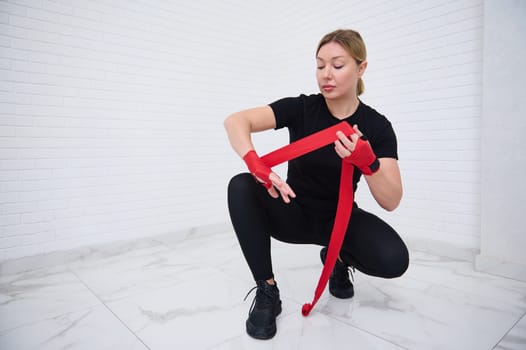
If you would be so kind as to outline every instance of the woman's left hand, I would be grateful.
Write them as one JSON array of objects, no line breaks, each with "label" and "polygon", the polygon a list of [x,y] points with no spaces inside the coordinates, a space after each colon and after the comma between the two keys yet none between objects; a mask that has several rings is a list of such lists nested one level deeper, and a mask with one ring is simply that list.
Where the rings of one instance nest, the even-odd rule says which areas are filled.
[{"label": "woman's left hand", "polygon": [[349,137],[345,136],[344,132],[339,131],[337,132],[338,140],[334,141],[335,146],[335,150],[338,155],[343,159],[344,158],[349,157],[354,150],[357,142],[359,138],[363,135],[356,124],[352,128],[356,131]]},{"label": "woman's left hand", "polygon": [[348,139],[342,132],[337,132],[338,140],[335,141],[335,149],[337,153],[344,161],[352,164],[358,168],[364,175],[373,175],[379,168],[380,164],[370,144],[360,131],[356,125],[353,126],[355,132]]}]

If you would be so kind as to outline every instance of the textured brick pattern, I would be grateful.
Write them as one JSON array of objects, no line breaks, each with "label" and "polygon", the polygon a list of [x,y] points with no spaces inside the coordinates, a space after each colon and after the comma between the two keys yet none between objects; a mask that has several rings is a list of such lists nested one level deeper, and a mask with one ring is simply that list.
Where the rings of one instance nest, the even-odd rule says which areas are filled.
[{"label": "textured brick pattern", "polygon": [[[187,3],[164,1],[70,1],[0,1],[0,260],[98,243],[176,231],[187,228],[228,221],[225,193],[229,177],[245,168],[230,149],[222,125],[223,118],[239,109],[268,103],[279,97],[317,91],[314,75],[314,49],[321,35],[340,26],[360,29],[368,45],[370,64],[365,78],[366,92],[362,99],[392,119],[400,138],[400,154],[406,192],[403,206],[390,220],[407,235],[452,237],[474,245],[479,233],[479,136],[481,73],[481,6],[479,1],[386,1],[288,2],[204,1]],[[261,154],[287,141],[285,133],[255,135],[254,139]],[[371,199],[364,195],[364,205]]]}]

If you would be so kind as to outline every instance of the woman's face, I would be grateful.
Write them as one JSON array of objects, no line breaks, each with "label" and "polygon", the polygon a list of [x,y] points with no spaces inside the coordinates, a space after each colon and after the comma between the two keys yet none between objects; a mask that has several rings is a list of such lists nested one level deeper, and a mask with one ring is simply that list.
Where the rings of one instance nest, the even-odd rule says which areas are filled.
[{"label": "woman's face", "polygon": [[354,58],[348,54],[346,50],[339,44],[335,42],[330,42],[321,47],[317,55],[317,71],[316,75],[319,88],[325,99],[353,98],[357,96],[357,86],[358,80],[363,74],[366,68],[367,62],[362,62],[359,66]]}]

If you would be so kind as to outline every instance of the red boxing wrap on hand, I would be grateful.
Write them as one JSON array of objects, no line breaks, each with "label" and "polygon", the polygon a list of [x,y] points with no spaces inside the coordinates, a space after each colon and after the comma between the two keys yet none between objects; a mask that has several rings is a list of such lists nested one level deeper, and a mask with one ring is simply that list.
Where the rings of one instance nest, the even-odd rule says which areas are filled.
[{"label": "red boxing wrap on hand", "polygon": [[[328,246],[328,251],[323,269],[316,288],[312,302],[304,304],[302,308],[302,313],[305,317],[309,314],[321,296],[327,284],[335,264],[344,239],[350,217],[351,217],[354,199],[353,180],[354,163],[351,162],[352,158],[347,161],[345,157],[342,162],[341,177],[336,215]],[[274,166],[303,155],[335,142],[338,138],[336,134],[338,130],[342,132],[348,137],[355,132],[347,122],[342,122],[305,137],[290,144],[280,148],[260,158],[253,150],[249,151],[243,158],[249,169],[252,174],[261,181],[266,181],[265,187],[270,188],[272,185],[269,178],[271,172],[270,168]],[[365,164],[369,165],[365,156],[367,152],[364,152]],[[369,153],[375,156],[371,149]]]},{"label": "red boxing wrap on hand", "polygon": [[365,175],[371,175],[379,169],[380,163],[366,138],[363,136],[357,140],[354,151],[347,157],[343,158],[344,161],[352,164],[359,168],[360,171]]},{"label": "red boxing wrap on hand", "polygon": [[258,181],[262,181],[265,188],[269,189],[273,185],[269,177],[271,170],[263,161],[257,154],[254,150],[250,150],[243,156],[243,160],[244,160],[250,172]]}]

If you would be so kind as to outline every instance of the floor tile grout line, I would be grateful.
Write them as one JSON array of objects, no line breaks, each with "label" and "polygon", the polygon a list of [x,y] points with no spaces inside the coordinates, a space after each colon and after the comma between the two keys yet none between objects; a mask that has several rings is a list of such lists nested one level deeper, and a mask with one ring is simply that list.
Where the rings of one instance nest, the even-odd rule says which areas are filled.
[{"label": "floor tile grout line", "polygon": [[141,344],[143,344],[146,349],[151,350],[149,346],[124,322],[97,294],[76,274],[76,272],[68,267],[70,271],[85,287],[110,313],[137,339]]},{"label": "floor tile grout line", "polygon": [[[346,327],[350,327],[370,335],[395,346],[402,349],[409,350],[409,348],[405,347],[379,335],[365,329],[352,324],[348,323],[332,314],[324,313],[320,310],[319,312],[328,317],[339,323],[344,325]],[[300,312],[302,303],[297,301],[293,298],[285,295],[281,297],[287,299],[293,303],[299,305],[300,307],[297,312]],[[292,316],[292,312],[286,315],[282,315],[286,318]],[[324,300],[331,297],[327,296],[327,297],[320,299],[320,301]]]},{"label": "floor tile grout line", "polygon": [[406,347],[396,343],[391,340],[385,338],[372,332],[352,324],[350,324],[338,318],[333,315],[328,314],[324,314],[328,317],[347,326],[358,330],[370,335],[374,337],[382,340],[393,345],[402,349],[408,350],[410,349]]},{"label": "floor tile grout line", "polygon": [[93,308],[99,306],[97,305],[93,305],[85,307],[79,308],[78,308],[66,311],[66,312],[44,318],[21,324],[11,328],[7,328],[0,330],[0,335],[22,328],[39,324],[40,323],[55,319],[56,319],[65,315],[69,315],[75,313],[90,310]]},{"label": "floor tile grout line", "polygon": [[[99,293],[100,297],[93,291],[96,290],[96,286],[92,284],[93,290],[88,286],[89,282],[86,280],[81,278],[82,274],[81,271],[73,271],[75,267],[64,265],[69,272],[92,294],[99,303],[97,305],[103,304],[105,308],[113,314],[116,319],[128,329],[145,347],[146,349],[150,349],[138,336],[135,332],[134,332],[114,313],[110,307],[112,303],[107,300],[104,302],[101,300],[105,297]],[[325,315],[345,325],[345,327],[352,327],[353,329],[360,330],[372,336],[383,340],[403,349],[408,349],[404,347],[371,332],[361,328],[360,327],[346,322],[345,319],[334,318],[338,315],[327,314]],[[493,348],[498,347],[505,337],[522,321],[526,318],[526,312],[523,313],[523,310],[517,310],[519,311],[515,316],[519,318],[511,327],[508,331],[504,330],[498,333],[504,333],[504,335]],[[446,287],[447,289],[459,291],[473,295],[471,290],[460,289],[440,283],[435,283],[411,276],[406,278],[416,281],[422,281],[439,286]],[[240,278],[238,274],[234,273],[228,273],[228,269],[225,274],[232,278],[235,278],[244,281],[246,280]],[[493,297],[482,295],[476,293],[474,294],[485,298],[488,297],[493,300]],[[294,302],[300,303],[293,298],[288,298]],[[497,333],[495,339],[500,335]],[[182,255],[187,255],[183,251]],[[489,341],[487,346],[491,346]],[[169,247],[174,249],[175,246]],[[513,322],[513,319],[509,320]]]},{"label": "floor tile grout line", "polygon": [[[471,290],[467,290],[451,286],[444,283],[434,282],[423,279],[418,278],[409,276],[403,278],[411,279],[411,280],[425,283],[429,283],[431,285],[437,286],[448,289],[463,293],[469,294],[475,296],[490,299],[488,300],[493,300],[504,301],[498,298],[486,295],[477,293]],[[526,308],[525,311],[526,313]]]},{"label": "floor tile grout line", "polygon": [[[476,274],[476,275],[474,275],[468,276],[474,278],[481,277],[485,277],[489,276],[493,278],[494,279],[499,279],[505,281],[512,281],[518,284],[522,284],[526,286],[526,281],[505,276],[477,270],[472,266],[471,271]],[[430,264],[426,262],[422,263],[423,262],[410,262],[411,265],[417,265],[424,268],[433,268],[437,266],[434,264]],[[452,261],[455,262],[465,262],[461,260],[456,260],[458,261]],[[438,255],[433,255],[439,257],[441,257]],[[454,270],[453,273],[455,273]],[[479,275],[481,276],[475,276]]]},{"label": "floor tile grout line", "polygon": [[510,328],[497,342],[492,348],[493,349],[495,349],[506,337],[520,322],[521,320],[526,319],[526,312],[524,312],[522,316],[518,318],[518,319]]},{"label": "floor tile grout line", "polygon": [[[9,328],[0,329],[0,334],[10,332],[23,327],[31,326],[66,315],[92,309],[100,304],[94,305],[89,305],[81,306],[69,309],[66,311],[52,315],[46,316],[45,318],[41,318],[31,321],[22,323],[13,327]],[[34,270],[22,272],[17,274],[25,274],[40,270],[57,269],[62,269],[56,273],[71,273],[71,272],[66,265],[54,265],[56,266],[40,268]],[[78,277],[74,274],[71,274],[77,279],[78,281]]]}]

